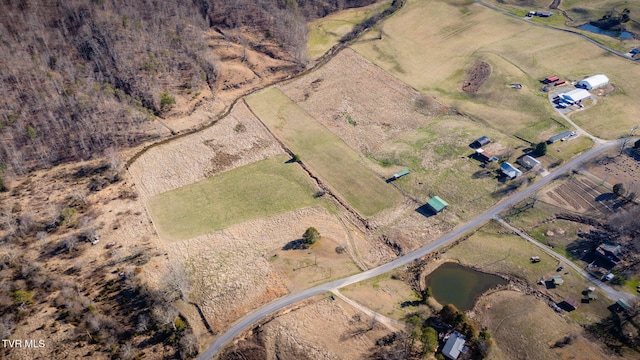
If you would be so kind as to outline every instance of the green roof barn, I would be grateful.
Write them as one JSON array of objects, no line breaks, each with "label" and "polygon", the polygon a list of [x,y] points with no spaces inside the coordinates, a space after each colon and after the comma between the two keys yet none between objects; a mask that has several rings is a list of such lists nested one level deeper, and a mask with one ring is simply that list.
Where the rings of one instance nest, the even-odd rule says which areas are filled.
[{"label": "green roof barn", "polygon": [[427,203],[427,205],[433,209],[436,213],[438,213],[445,209],[449,204],[438,196],[433,196]]}]

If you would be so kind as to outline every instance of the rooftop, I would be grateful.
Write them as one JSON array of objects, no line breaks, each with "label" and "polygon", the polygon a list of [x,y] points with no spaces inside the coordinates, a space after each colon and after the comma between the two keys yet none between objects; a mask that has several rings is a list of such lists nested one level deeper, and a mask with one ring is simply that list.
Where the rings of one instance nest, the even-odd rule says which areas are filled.
[{"label": "rooftop", "polygon": [[448,203],[439,197],[438,196],[434,196],[426,203],[437,212],[441,211],[449,205]]}]

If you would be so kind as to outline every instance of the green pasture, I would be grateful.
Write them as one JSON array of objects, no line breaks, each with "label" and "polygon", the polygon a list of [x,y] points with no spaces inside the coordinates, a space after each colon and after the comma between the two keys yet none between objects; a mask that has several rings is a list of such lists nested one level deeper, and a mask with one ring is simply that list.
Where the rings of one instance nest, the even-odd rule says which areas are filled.
[{"label": "green pasture", "polygon": [[170,241],[184,240],[225,228],[233,224],[283,213],[305,207],[324,204],[324,200],[314,199],[313,195],[317,191],[316,187],[299,165],[285,163],[288,159],[284,156],[277,156],[241,167],[174,190],[159,194],[149,199],[148,205],[153,221],[161,237]]},{"label": "green pasture", "polygon": [[487,135],[504,150],[503,155],[513,154],[509,159],[513,161],[528,144],[502,134],[483,125],[460,116],[443,116],[435,119],[427,126],[405,134],[385,143],[380,150],[368,155],[382,165],[411,169],[411,174],[397,180],[393,183],[422,202],[426,202],[431,196],[438,195],[450,204],[449,211],[455,213],[462,219],[468,219],[494,204],[503,196],[500,191],[511,185],[499,183],[495,176],[498,163],[493,163],[494,168],[484,169],[479,161],[469,158],[475,152],[468,145],[482,135]]},{"label": "green pasture", "polygon": [[[616,90],[593,107],[575,115],[585,130],[603,138],[614,139],[625,133],[637,122],[633,114],[640,113],[640,81],[640,68],[630,61],[611,54],[574,35],[534,25],[477,4],[443,0],[425,1],[409,0],[403,8],[384,23],[385,36],[380,40],[372,40],[351,45],[353,49],[391,74],[422,92],[436,96],[446,104],[451,105],[482,123],[508,134],[518,133],[557,114],[547,100],[547,94],[540,91],[540,79],[552,74],[568,80],[578,80],[588,75],[603,73],[610,78]],[[480,59],[492,65],[492,74],[477,93],[464,93],[461,88],[471,66]],[[524,87],[518,91],[509,87],[510,83],[520,83]]]},{"label": "green pasture", "polygon": [[269,88],[246,97],[248,104],[260,119],[275,133],[277,137],[291,148],[311,170],[327,183],[330,188],[363,216],[371,216],[385,209],[400,203],[403,198],[402,194],[389,184],[379,175],[370,170],[367,164],[367,160],[362,158],[339,138],[312,117],[277,88]]},{"label": "green pasture", "polygon": [[356,25],[375,14],[383,11],[390,6],[391,1],[382,1],[366,7],[354,8],[334,13],[322,18],[317,19],[309,24],[309,38],[307,46],[307,50],[310,56],[315,59],[321,56],[333,46],[344,36],[354,29]]}]

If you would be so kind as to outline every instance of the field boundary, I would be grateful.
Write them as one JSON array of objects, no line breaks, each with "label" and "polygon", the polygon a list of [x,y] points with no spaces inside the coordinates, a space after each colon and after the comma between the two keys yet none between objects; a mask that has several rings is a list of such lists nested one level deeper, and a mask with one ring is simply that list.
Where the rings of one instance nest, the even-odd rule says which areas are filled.
[{"label": "field boundary", "polygon": [[[323,181],[319,178],[306,166],[302,160],[297,161],[301,167],[307,174],[317,185],[321,189],[334,200],[352,216],[358,221],[356,222],[351,221],[362,230],[370,228],[367,220],[363,217],[349,205],[333,193],[329,187],[325,185]],[[278,143],[281,147],[289,156],[294,157],[294,152],[283,143],[271,130],[254,111],[244,97],[242,100],[252,114],[266,130]]]}]

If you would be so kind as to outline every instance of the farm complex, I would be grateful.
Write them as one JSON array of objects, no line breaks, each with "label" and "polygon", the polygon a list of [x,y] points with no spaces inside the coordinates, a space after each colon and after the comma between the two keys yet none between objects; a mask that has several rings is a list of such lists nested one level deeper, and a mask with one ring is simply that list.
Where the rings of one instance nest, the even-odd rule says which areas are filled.
[{"label": "farm complex", "polygon": [[[287,357],[340,358],[344,348],[350,358],[385,358],[402,348],[404,358],[491,359],[569,359],[578,352],[586,359],[639,358],[637,313],[619,304],[637,304],[635,288],[640,282],[632,241],[635,231],[616,224],[637,209],[639,157],[635,135],[640,109],[640,62],[618,54],[618,47],[640,46],[637,39],[599,41],[557,24],[564,2],[556,1],[553,9],[524,9],[517,1],[409,0],[380,2],[360,10],[352,9],[311,24],[310,61],[304,73],[241,96],[226,115],[208,129],[153,147],[128,167],[158,236],[164,241],[168,258],[187,269],[191,294],[183,299],[185,308],[198,304],[187,318],[204,341],[200,346],[205,358],[213,354],[229,360],[242,353],[267,354],[284,350]],[[426,278],[444,263],[454,262],[480,275],[500,277],[499,284],[472,297],[471,311],[461,311],[430,292]],[[616,331],[607,327],[619,319],[636,340],[615,333],[615,340],[602,334]],[[356,38],[339,40],[369,16],[375,17]],[[228,332],[241,337],[231,344],[222,335]],[[460,287],[473,286],[459,278]],[[317,333],[301,325],[309,323]]]}]

